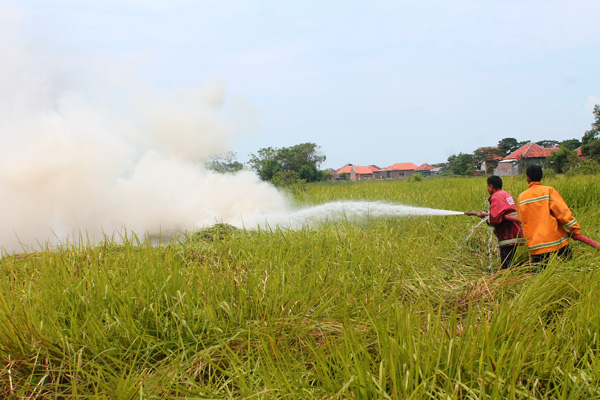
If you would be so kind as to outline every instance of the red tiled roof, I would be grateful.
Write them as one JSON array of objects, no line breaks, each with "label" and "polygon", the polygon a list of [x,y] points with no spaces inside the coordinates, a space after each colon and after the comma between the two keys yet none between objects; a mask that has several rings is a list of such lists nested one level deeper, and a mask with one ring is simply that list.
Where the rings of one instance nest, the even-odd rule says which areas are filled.
[{"label": "red tiled roof", "polygon": [[505,157],[504,160],[517,160],[521,158],[546,158],[554,152],[558,150],[558,148],[544,148],[534,143],[527,143],[517,150]]},{"label": "red tiled roof", "polygon": [[415,164],[411,163],[397,163],[393,165],[386,168],[384,168],[388,171],[400,171],[411,170],[415,170],[418,168]]},{"label": "red tiled roof", "polygon": [[421,165],[415,170],[420,171],[429,171],[433,169],[434,167],[426,163],[425,163]]},{"label": "red tiled roof", "polygon": [[350,173],[353,166],[352,164],[347,164],[337,170],[338,175],[339,174],[344,173]]},{"label": "red tiled roof", "polygon": [[375,165],[370,165],[366,167],[370,169],[370,170],[374,172],[383,170],[379,167]]},{"label": "red tiled roof", "polygon": [[487,162],[488,161],[493,161],[502,160],[503,156],[494,152],[490,151],[492,150],[499,149],[498,145],[493,147],[479,147],[479,151],[480,149],[484,154]]},{"label": "red tiled roof", "polygon": [[373,174],[373,171],[367,167],[361,166],[352,166],[352,170],[353,169],[355,173],[362,175],[369,174]]},{"label": "red tiled roof", "polygon": [[587,155],[583,155],[582,152],[582,146],[581,146],[576,149],[577,155],[580,159],[585,159],[589,157]]}]

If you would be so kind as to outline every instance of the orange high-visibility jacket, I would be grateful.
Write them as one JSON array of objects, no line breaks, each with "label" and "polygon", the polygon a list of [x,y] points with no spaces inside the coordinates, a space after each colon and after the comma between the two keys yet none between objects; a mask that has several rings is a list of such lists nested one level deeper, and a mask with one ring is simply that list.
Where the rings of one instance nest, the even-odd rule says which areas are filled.
[{"label": "orange high-visibility jacket", "polygon": [[534,255],[556,251],[568,244],[568,228],[571,234],[580,234],[582,230],[567,205],[558,192],[554,188],[542,185],[538,182],[531,182],[528,189],[519,195],[517,202],[517,215],[522,224],[525,237],[530,253]]}]

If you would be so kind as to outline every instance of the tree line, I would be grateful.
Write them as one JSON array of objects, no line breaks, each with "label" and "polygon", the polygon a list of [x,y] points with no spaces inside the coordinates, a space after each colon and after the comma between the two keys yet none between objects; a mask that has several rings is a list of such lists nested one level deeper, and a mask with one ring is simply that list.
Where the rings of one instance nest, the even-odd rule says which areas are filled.
[{"label": "tree line", "polygon": [[[283,148],[271,147],[261,148],[256,153],[250,154],[248,165],[261,179],[271,182],[277,186],[283,186],[292,187],[299,184],[331,179],[331,174],[327,171],[320,170],[320,165],[327,159],[320,147],[314,143],[309,142]],[[563,173],[575,169],[585,173],[600,173],[600,105],[595,105],[593,113],[595,119],[590,130],[586,131],[580,140],[575,138],[561,141],[551,140],[542,140],[535,143],[543,147],[558,147],[558,150],[546,159],[546,167],[551,168],[558,173]],[[458,175],[469,175],[486,160],[490,170],[484,172],[491,173],[500,160],[531,141],[519,141],[511,137],[501,139],[495,147],[479,148],[470,154],[464,153],[455,154],[449,157],[444,169],[444,173]],[[233,151],[225,154],[211,158],[205,163],[208,169],[221,173],[232,173],[242,170],[245,166],[240,162],[236,161],[236,155]],[[579,158],[575,150],[581,146],[585,161]]]},{"label": "tree line", "polygon": [[[262,180],[269,181],[278,186],[294,188],[305,183],[331,179],[331,174],[327,171],[320,170],[320,165],[327,159],[320,147],[314,143],[309,142],[282,148],[271,147],[261,148],[255,153],[250,154],[248,165]],[[235,160],[236,155],[233,151],[222,155],[213,157],[205,164],[208,169],[222,173],[233,173],[242,170],[245,165]]]},{"label": "tree line", "polygon": [[[575,138],[561,141],[551,140],[545,140],[534,142],[539,146],[547,148],[557,146],[558,150],[554,152],[546,160],[545,166],[560,174],[568,171],[577,169],[584,173],[600,173],[600,105],[595,105],[593,112],[595,120],[592,124],[592,129],[586,131],[580,140]],[[446,174],[465,175],[471,175],[473,171],[485,161],[488,166],[486,173],[491,173],[498,163],[498,158],[503,158],[531,141],[518,141],[514,138],[504,138],[499,141],[496,147],[480,148],[470,154],[464,153],[455,154],[449,157],[444,170]],[[585,159],[581,160],[575,150],[581,146],[581,152]]]}]

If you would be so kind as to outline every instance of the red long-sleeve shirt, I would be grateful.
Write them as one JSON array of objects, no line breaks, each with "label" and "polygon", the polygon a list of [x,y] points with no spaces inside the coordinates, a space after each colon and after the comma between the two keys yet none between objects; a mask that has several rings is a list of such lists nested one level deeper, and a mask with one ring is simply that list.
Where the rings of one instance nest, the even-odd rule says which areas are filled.
[{"label": "red long-sleeve shirt", "polygon": [[498,189],[492,194],[488,200],[490,204],[489,220],[489,224],[493,226],[494,230],[499,242],[499,247],[503,247],[516,244],[519,245],[524,245],[525,241],[522,228],[519,224],[512,221],[505,220],[504,216],[508,214],[512,214],[516,212],[515,203],[513,197],[502,189]]}]

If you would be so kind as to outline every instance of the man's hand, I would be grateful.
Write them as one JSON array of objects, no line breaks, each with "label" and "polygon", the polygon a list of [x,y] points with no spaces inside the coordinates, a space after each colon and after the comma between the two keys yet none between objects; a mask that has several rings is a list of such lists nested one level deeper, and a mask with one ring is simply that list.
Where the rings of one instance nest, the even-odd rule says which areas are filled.
[{"label": "man's hand", "polygon": [[487,211],[481,211],[476,214],[476,216],[480,218],[484,218],[488,216],[489,216],[489,212]]}]

